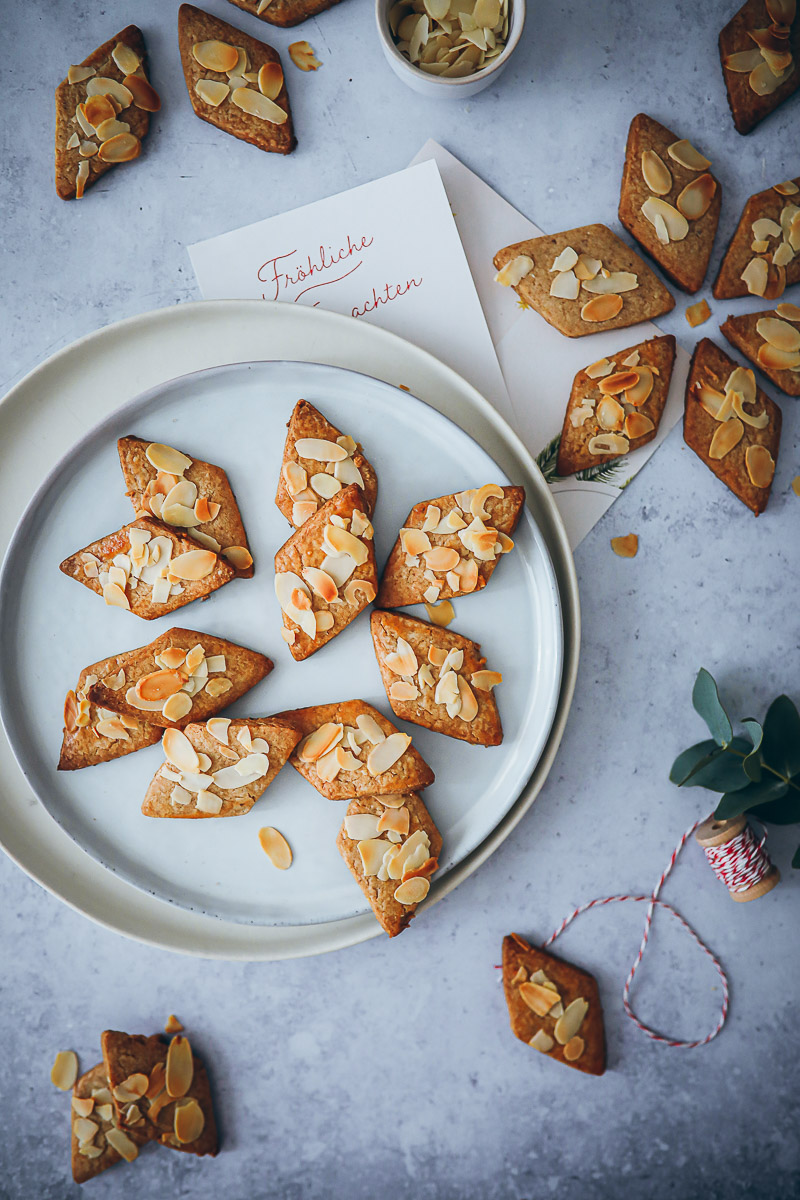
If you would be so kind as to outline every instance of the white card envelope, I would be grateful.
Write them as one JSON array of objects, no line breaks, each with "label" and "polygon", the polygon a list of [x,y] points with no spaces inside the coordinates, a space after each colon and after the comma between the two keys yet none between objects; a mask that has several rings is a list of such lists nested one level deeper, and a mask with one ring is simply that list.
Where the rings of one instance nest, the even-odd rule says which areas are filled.
[{"label": "white card envelope", "polygon": [[434,354],[471,382],[513,425],[513,416],[502,374],[436,163],[429,161],[337,195],[190,246],[189,253],[204,299],[257,298],[313,305],[377,323]]},{"label": "white card envelope", "polygon": [[574,549],[659,446],[682,415],[685,385],[690,361],[688,354],[678,345],[668,398],[655,440],[625,457],[561,479],[555,474],[559,437],[574,377],[585,365],[661,333],[657,326],[649,322],[620,330],[571,339],[559,333],[533,310],[521,311],[516,291],[494,283],[493,255],[505,245],[540,236],[543,232],[438,143],[429,140],[413,161],[437,161],[503,372],[514,413],[513,425],[546,476],[565,524],[571,545]]}]

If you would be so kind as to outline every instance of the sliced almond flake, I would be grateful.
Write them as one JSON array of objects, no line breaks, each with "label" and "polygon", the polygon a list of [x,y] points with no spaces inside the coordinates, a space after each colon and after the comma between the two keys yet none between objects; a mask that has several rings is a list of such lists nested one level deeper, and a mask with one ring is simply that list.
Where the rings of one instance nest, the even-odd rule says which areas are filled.
[{"label": "sliced almond flake", "polygon": [[278,125],[284,124],[288,119],[288,113],[263,94],[250,89],[238,88],[231,92],[231,102],[243,111],[264,121]]},{"label": "sliced almond flake", "polygon": [[138,69],[141,63],[141,59],[133,49],[123,42],[118,42],[112,51],[111,56],[115,64],[123,75],[133,75]]},{"label": "sliced almond flake", "polygon": [[377,745],[381,743],[386,739],[386,735],[371,714],[366,713],[364,714],[359,714],[356,719],[356,725],[359,731],[364,734],[367,740],[373,745]]},{"label": "sliced almond flake", "polygon": [[560,273],[569,271],[573,269],[579,261],[579,254],[570,246],[566,246],[556,258],[549,269],[550,273]]},{"label": "sliced almond flake", "polygon": [[202,78],[195,83],[195,92],[203,102],[217,108],[227,98],[230,93],[230,86],[224,82]]},{"label": "sliced almond flake", "polygon": [[366,766],[370,775],[376,777],[388,771],[403,755],[411,742],[411,737],[398,731],[391,734],[372,749],[367,758]]},{"label": "sliced almond flake", "polygon": [[124,1159],[128,1162],[133,1162],[138,1155],[138,1149],[136,1145],[123,1131],[116,1127],[113,1127],[106,1132],[106,1139],[111,1147]]},{"label": "sliced almond flake", "polygon": [[214,39],[193,44],[192,55],[199,64],[204,69],[220,73],[225,73],[235,68],[239,59],[239,49],[226,42]]},{"label": "sliced almond flake", "polygon": [[96,68],[78,65],[74,65],[69,67],[67,76],[68,82],[72,85],[83,82],[90,78],[96,74]]},{"label": "sliced almond flake", "polygon": [[508,261],[495,275],[495,281],[503,286],[510,286],[514,287],[533,270],[534,262],[529,256],[521,255]]},{"label": "sliced almond flake", "polygon": [[573,270],[568,270],[556,274],[550,285],[549,293],[551,297],[567,299],[568,300],[577,300],[579,293],[581,284]]},{"label": "sliced almond flake", "polygon": [[689,227],[687,219],[677,208],[660,198],[651,196],[644,203],[641,207],[641,211],[646,220],[655,226],[656,218],[660,217],[664,224],[669,240],[675,242],[684,240],[688,233]]},{"label": "sliced almond flake", "polygon": [[58,1052],[55,1058],[50,1074],[51,1082],[61,1090],[66,1091],[72,1088],[77,1078],[78,1068],[78,1061],[76,1053],[70,1050]]},{"label": "sliced almond flake", "polygon": [[672,187],[673,181],[671,172],[658,154],[652,148],[644,151],[641,157],[641,165],[642,175],[649,190],[660,197],[668,194]]},{"label": "sliced almond flake", "polygon": [[402,883],[394,892],[394,899],[399,903],[405,906],[420,903],[427,895],[430,889],[430,881],[422,877],[414,877]]},{"label": "sliced almond flake", "polygon": [[621,455],[627,453],[629,448],[628,440],[620,434],[614,433],[604,433],[591,438],[587,447],[591,454],[616,454]]},{"label": "sliced almond flake", "polygon": [[699,172],[708,170],[711,164],[707,158],[698,152],[692,144],[686,139],[680,139],[669,146],[667,152],[672,159],[688,169]]},{"label": "sliced almond flake", "polygon": [[549,1053],[555,1044],[554,1039],[543,1029],[539,1029],[529,1041],[529,1045],[542,1053]]}]

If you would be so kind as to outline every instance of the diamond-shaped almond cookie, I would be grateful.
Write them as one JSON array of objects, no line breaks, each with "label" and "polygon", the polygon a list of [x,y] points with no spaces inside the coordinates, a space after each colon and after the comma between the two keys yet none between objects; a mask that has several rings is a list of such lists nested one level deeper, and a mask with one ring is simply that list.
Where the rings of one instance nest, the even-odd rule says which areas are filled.
[{"label": "diamond-shaped almond cookie", "polygon": [[415,505],[406,519],[385,566],[378,595],[378,605],[389,608],[424,602],[431,603],[480,590],[488,583],[502,555],[513,549],[512,535],[520,516],[525,498],[523,487],[487,485],[426,500]]},{"label": "diamond-shaped almond cookie", "polygon": [[272,670],[273,664],[266,656],[216,636],[181,628],[172,628],[149,644],[116,656],[114,662],[124,674],[123,686],[111,687],[108,680],[100,679],[89,688],[89,698],[92,703],[119,713],[124,717],[133,717],[163,728],[181,728],[192,722],[199,723],[215,715],[246,693]]},{"label": "diamond-shaped almond cookie", "polygon": [[612,461],[644,445],[655,438],[667,399],[675,357],[676,342],[673,335],[663,335],[626,348],[579,371],[574,379],[559,444],[557,467],[558,476],[565,476]]},{"label": "diamond-shaped almond cookie", "polygon": [[209,1079],[203,1061],[193,1053],[188,1038],[180,1033],[167,1042],[161,1035],[143,1036],[107,1030],[100,1037],[104,1064],[119,1124],[125,1130],[173,1149],[200,1156],[215,1156],[219,1148]]},{"label": "diamond-shaped almond cookie", "polygon": [[312,17],[316,16],[337,4],[341,0],[229,0],[237,7],[271,24],[281,27],[288,27],[297,25]]},{"label": "diamond-shaped almond cookie", "polygon": [[198,599],[204,598],[234,578],[235,572],[229,563],[213,551],[202,547],[183,533],[155,519],[143,517],[72,554],[60,564],[60,570],[102,597],[107,605],[122,608],[146,620],[162,617]]},{"label": "diamond-shaped almond cookie", "polygon": [[70,1113],[72,1174],[75,1182],[81,1184],[123,1161],[133,1161],[138,1155],[138,1148],[147,1139],[133,1127],[124,1131],[120,1129],[104,1065],[102,1061],[78,1078],[73,1089]]},{"label": "diamond-shaped almond cookie", "polygon": [[478,644],[455,632],[400,613],[378,610],[371,615],[371,629],[375,651],[388,699],[395,715],[402,719],[457,739],[484,746],[495,746],[502,742],[502,725],[492,689],[503,680],[498,672],[488,670]]},{"label": "diamond-shaped almond cookie", "polygon": [[142,140],[148,132],[150,113],[160,110],[161,101],[148,80],[145,46],[141,31],[136,25],[129,25],[98,48],[78,65],[70,66],[67,77],[56,87],[55,181],[57,194],[63,199],[81,198],[86,190],[115,165],[129,162],[140,156]]},{"label": "diamond-shaped almond cookie", "polygon": [[275,556],[275,589],[283,621],[283,636],[296,660],[306,659],[351,623],[376,596],[377,582],[372,526],[365,511],[365,498],[360,488],[355,483],[341,490],[292,534]]},{"label": "diamond-shaped almond cookie", "polygon": [[[794,0],[747,0],[719,34],[719,53],[731,112],[737,132],[747,134],[800,87],[800,22],[797,18]],[[774,24],[781,34],[774,33]]]},{"label": "diamond-shaped almond cookie", "polygon": [[434,781],[434,773],[411,743],[411,736],[401,732],[379,711],[362,700],[351,700],[277,713],[274,718],[292,724],[303,736],[289,757],[292,766],[325,797],[332,800],[347,800],[359,797],[411,792],[427,787]]},{"label": "diamond-shaped almond cookie", "polygon": [[773,309],[728,316],[719,329],[730,343],[739,350],[787,395],[800,396],[800,306],[788,303],[780,303]]},{"label": "diamond-shaped almond cookie", "polygon": [[413,918],[418,905],[428,894],[431,877],[437,868],[442,839],[425,805],[418,795],[412,793],[377,796],[364,796],[351,801],[337,838],[337,846],[345,862],[367,898],[379,922],[390,938],[404,930]]},{"label": "diamond-shaped almond cookie", "polygon": [[622,224],[676,285],[692,294],[701,287],[705,278],[719,220],[722,192],[719,182],[708,170],[709,162],[686,141],[644,113],[639,113],[632,121],[629,129],[619,203],[619,217]]},{"label": "diamond-shaped almond cookie", "polygon": [[591,974],[545,951],[532,947],[516,933],[503,939],[502,956],[503,982],[512,1030],[516,1037],[548,1057],[590,1075],[601,1075],[605,1072],[606,1057],[604,1023],[597,982]]},{"label": "diamond-shaped almond cookie", "polygon": [[181,4],[178,17],[178,40],[185,80],[194,112],[202,120],[267,152],[289,154],[296,146],[289,100],[279,54],[272,47],[224,21],[190,4]]},{"label": "diamond-shaped almond cookie", "polygon": [[687,381],[684,420],[684,440],[719,479],[757,516],[767,507],[779,449],[782,418],[781,410],[756,384],[753,371],[740,366],[708,338],[701,340],[695,348]]},{"label": "diamond-shaped almond cookie", "polygon": [[226,473],[221,467],[192,457],[173,447],[132,436],[118,439],[118,451],[126,489],[137,516],[151,515],[191,537],[201,546],[222,554],[240,577],[253,576],[253,564],[240,511]]},{"label": "diamond-shaped almond cookie", "polygon": [[142,805],[144,816],[164,818],[198,818],[238,816],[247,813],[283,767],[301,735],[290,725],[267,718],[234,719],[215,717],[203,724],[190,724],[183,730],[166,730],[162,740],[165,759],[150,784]]},{"label": "diamond-shaped almond cookie", "polygon": [[102,681],[108,689],[116,691],[126,688],[126,672],[116,655],[85,667],[81,672],[75,689],[67,693],[64,706],[64,728],[58,770],[75,770],[112,760],[152,745],[160,739],[160,729],[136,716],[126,715],[123,720],[115,711],[101,707],[89,700],[89,692],[93,684]]},{"label": "diamond-shaped almond cookie", "polygon": [[675,306],[674,298],[643,260],[605,225],[593,224],[520,242],[503,248],[494,257],[498,283],[515,288],[523,307],[531,307],[565,336],[576,337],[637,324],[668,312]]},{"label": "diamond-shaped almond cookie", "polygon": [[365,457],[360,443],[334,426],[310,402],[299,400],[290,418],[275,501],[276,505],[290,523],[299,528],[322,505],[344,487],[354,483],[363,490],[366,514],[370,517],[374,510],[377,494],[377,476],[371,464]]},{"label": "diamond-shaped almond cookie", "polygon": [[770,301],[779,300],[786,287],[800,282],[800,176],[774,185],[751,196],[746,203],[736,229],[725,253],[713,286],[713,295],[720,300],[751,295]]}]

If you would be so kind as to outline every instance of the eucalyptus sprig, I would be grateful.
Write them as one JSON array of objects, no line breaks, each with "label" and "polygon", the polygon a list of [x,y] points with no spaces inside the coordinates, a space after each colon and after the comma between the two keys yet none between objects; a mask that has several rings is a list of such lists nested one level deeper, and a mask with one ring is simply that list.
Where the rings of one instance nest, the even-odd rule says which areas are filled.
[{"label": "eucalyptus sprig", "polygon": [[[716,682],[709,672],[701,667],[692,692],[693,706],[707,724],[712,737],[688,748],[675,759],[668,778],[681,787],[700,786],[722,794],[714,813],[717,819],[727,819],[750,812],[761,821],[782,825],[800,823],[800,714],[792,700],[785,695],[778,696],[770,705],[762,724],[753,718],[740,720],[744,733],[735,736],[731,721],[720,699]],[[791,862],[793,867],[800,868],[800,846]]]}]

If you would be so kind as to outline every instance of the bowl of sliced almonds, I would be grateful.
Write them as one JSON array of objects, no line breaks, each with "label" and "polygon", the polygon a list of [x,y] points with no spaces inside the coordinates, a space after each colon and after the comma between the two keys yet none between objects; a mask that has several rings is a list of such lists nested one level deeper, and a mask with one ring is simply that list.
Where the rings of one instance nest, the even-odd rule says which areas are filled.
[{"label": "bowl of sliced almonds", "polygon": [[376,0],[376,17],[379,36],[385,57],[398,78],[420,94],[433,98],[465,98],[483,90],[500,76],[520,39],[526,16],[526,0]]}]

